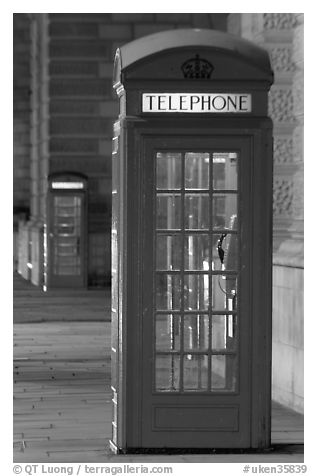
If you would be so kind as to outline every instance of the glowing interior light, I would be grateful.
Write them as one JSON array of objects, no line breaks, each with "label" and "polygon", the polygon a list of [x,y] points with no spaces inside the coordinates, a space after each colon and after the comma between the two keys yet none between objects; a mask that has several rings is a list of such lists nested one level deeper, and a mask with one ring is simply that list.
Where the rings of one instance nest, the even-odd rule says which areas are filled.
[{"label": "glowing interior light", "polygon": [[82,189],[84,188],[84,184],[81,182],[52,182],[52,189]]},{"label": "glowing interior light", "polygon": [[218,156],[217,157],[214,153],[213,159],[213,163],[225,163],[226,161],[226,159],[222,157]]}]

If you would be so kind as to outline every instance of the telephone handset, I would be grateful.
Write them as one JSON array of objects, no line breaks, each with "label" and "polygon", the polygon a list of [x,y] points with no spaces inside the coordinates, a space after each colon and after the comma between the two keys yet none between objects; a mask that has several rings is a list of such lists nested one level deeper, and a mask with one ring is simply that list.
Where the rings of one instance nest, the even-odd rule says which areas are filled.
[{"label": "telephone handset", "polygon": [[222,267],[223,269],[224,267],[224,260],[225,252],[222,246],[224,238],[227,236],[227,233],[222,233],[220,237],[217,242],[217,248],[218,254]]},{"label": "telephone handset", "polygon": [[[236,268],[237,258],[237,235],[235,234],[229,233],[229,230],[237,230],[237,215],[235,214],[231,216],[228,232],[222,233],[217,241],[217,249],[222,271],[226,269],[232,270]],[[226,281],[226,289],[223,288],[220,282],[221,278],[220,274],[218,278],[218,283],[221,290],[227,297],[234,298],[236,295],[236,280],[230,276],[221,276]],[[224,250],[223,245],[223,240],[228,236],[226,245]]]},{"label": "telephone handset", "polygon": [[226,241],[228,242],[223,250],[223,242],[226,237],[231,230],[237,230],[237,215],[233,214],[230,219],[229,227],[227,228],[228,232],[222,233],[217,241],[217,248],[219,259],[221,263],[221,269],[223,270],[234,265],[235,268],[235,264],[237,252],[237,238],[236,234],[230,233]]}]

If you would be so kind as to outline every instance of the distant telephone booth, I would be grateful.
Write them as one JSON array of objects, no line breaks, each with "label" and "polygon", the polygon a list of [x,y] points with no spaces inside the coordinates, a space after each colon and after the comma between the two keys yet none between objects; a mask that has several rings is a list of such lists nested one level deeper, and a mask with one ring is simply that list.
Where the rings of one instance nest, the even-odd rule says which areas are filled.
[{"label": "distant telephone booth", "polygon": [[268,94],[273,78],[268,53],[248,41],[213,30],[175,30],[144,37],[119,48],[115,57],[114,86],[120,99],[120,116],[114,127],[113,152],[112,301],[112,357],[113,429],[111,446],[115,452],[168,448],[264,448],[270,445],[271,364],[272,123],[267,114]]},{"label": "distant telephone booth", "polygon": [[47,210],[47,228],[45,236],[44,277],[45,286],[48,288],[55,287],[86,287],[87,283],[87,266],[86,262],[87,222],[86,204],[87,180],[85,176],[79,174],[69,173],[59,173],[57,174],[52,174],[49,178],[48,205]]}]

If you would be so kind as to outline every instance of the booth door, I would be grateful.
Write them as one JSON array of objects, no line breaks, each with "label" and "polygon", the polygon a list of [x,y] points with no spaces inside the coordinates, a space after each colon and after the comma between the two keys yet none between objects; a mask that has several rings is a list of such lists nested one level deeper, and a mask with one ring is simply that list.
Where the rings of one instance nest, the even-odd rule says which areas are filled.
[{"label": "booth door", "polygon": [[83,287],[85,283],[84,248],[84,195],[82,194],[55,193],[51,195],[49,228],[48,232],[49,246],[49,286],[58,287]]},{"label": "booth door", "polygon": [[143,224],[145,259],[144,264],[142,327],[143,331],[142,384],[143,388],[142,409],[142,447],[188,447],[197,448],[250,447],[251,405],[251,363],[250,269],[250,144],[248,138],[234,137],[218,137],[210,138],[185,136],[176,138],[156,138],[146,140],[144,163],[144,217]]}]

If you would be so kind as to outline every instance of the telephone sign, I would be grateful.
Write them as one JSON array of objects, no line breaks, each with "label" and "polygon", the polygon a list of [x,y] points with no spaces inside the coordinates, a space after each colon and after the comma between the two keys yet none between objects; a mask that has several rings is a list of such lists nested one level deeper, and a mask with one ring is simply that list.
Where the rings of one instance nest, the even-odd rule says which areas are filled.
[{"label": "telephone sign", "polygon": [[143,93],[142,98],[142,112],[154,112],[159,113],[164,112],[171,113],[175,112],[198,113],[246,113],[251,112],[251,94],[232,94],[216,93],[212,94],[192,93]]}]

